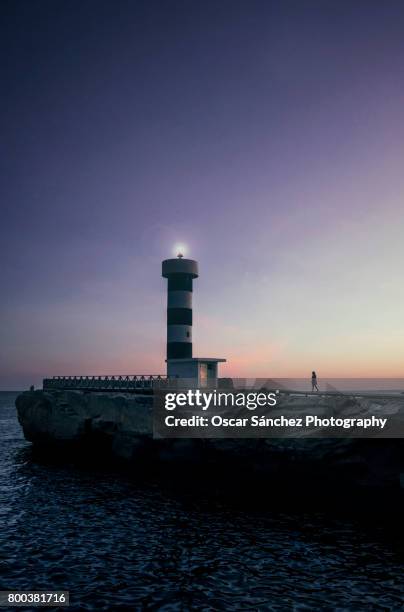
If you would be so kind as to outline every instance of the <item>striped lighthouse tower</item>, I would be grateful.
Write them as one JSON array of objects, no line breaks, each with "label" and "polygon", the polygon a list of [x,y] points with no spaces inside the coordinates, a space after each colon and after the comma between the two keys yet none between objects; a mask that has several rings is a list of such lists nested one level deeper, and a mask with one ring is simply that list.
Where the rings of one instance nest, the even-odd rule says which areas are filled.
[{"label": "striped lighthouse tower", "polygon": [[193,279],[198,278],[198,263],[193,260],[185,259],[180,252],[177,258],[164,260],[162,263],[162,276],[168,279],[167,320],[167,361],[178,359],[188,359],[192,358],[192,301]]}]

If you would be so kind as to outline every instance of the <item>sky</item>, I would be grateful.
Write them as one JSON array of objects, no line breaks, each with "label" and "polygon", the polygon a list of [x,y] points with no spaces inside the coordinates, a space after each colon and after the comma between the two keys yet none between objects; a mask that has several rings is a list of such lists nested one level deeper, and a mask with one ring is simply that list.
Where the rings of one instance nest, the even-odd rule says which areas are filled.
[{"label": "sky", "polygon": [[42,377],[63,374],[156,374],[165,372],[166,281],[161,278],[161,260],[174,255],[177,244],[185,245],[187,256],[200,262],[200,278],[194,282],[194,356],[227,358],[221,369],[222,376],[305,377],[315,368],[320,377],[404,377],[404,35],[404,5],[401,1],[263,0],[145,0],[57,0],[3,0],[0,10],[1,83],[0,112],[0,389],[18,389],[40,384]]}]

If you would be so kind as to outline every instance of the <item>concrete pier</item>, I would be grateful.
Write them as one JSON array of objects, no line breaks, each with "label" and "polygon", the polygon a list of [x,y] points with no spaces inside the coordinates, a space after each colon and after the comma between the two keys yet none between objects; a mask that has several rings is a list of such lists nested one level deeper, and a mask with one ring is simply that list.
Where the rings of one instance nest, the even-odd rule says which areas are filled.
[{"label": "concrete pier", "polygon": [[[204,466],[223,466],[228,476],[234,477],[239,470],[246,471],[253,477],[259,474],[264,486],[281,481],[287,486],[298,486],[302,483],[321,482],[322,486],[342,484],[346,486],[399,489],[404,471],[404,447],[402,439],[314,439],[293,437],[281,439],[251,439],[159,440],[153,439],[153,395],[70,391],[39,391],[21,393],[16,400],[18,417],[26,438],[37,447],[52,448],[56,454],[63,448],[80,446],[89,455],[99,452],[103,459],[109,455],[134,466],[133,470],[145,469],[153,463],[166,467],[177,462],[179,472],[185,469],[189,461],[198,462]],[[339,414],[350,414],[351,405],[346,398],[335,398],[290,396],[290,404],[297,415],[310,405],[317,415],[328,416],[339,401]],[[404,397],[384,398],[383,409],[404,416]],[[366,397],[360,407],[362,415],[372,410],[372,398]]]}]

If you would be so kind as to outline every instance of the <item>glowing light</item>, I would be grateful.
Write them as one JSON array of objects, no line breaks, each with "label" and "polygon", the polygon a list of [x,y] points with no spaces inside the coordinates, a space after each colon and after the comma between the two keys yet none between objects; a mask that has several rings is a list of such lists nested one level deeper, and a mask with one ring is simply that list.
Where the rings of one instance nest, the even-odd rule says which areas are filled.
[{"label": "glowing light", "polygon": [[174,252],[177,257],[182,257],[186,255],[187,249],[184,244],[177,244],[176,246],[175,244]]}]

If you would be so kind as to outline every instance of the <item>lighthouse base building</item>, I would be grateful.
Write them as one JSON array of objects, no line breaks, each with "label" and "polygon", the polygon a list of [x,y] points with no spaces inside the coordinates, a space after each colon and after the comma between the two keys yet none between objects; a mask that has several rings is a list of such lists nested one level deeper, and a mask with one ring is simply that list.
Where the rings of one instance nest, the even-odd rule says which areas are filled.
[{"label": "lighthouse base building", "polygon": [[218,377],[218,363],[227,361],[222,358],[191,358],[189,359],[177,359],[167,360],[167,376],[182,379],[184,382],[184,386],[188,386],[193,385],[199,387],[217,387]]},{"label": "lighthouse base building", "polygon": [[167,373],[169,377],[181,379],[185,386],[216,387],[218,379],[218,364],[227,360],[220,358],[196,358],[192,356],[192,321],[193,317],[192,304],[193,280],[198,277],[198,263],[193,260],[184,259],[180,253],[177,258],[162,261],[162,276],[168,279],[167,306]]}]

